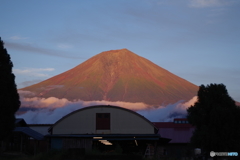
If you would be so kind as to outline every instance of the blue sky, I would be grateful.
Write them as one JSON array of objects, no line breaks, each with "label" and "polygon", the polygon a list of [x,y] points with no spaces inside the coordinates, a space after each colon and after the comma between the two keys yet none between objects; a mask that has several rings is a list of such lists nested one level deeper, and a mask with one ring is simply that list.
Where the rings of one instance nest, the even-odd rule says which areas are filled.
[{"label": "blue sky", "polygon": [[97,54],[103,51],[126,48],[139,55],[148,59],[158,65],[183,78],[197,85],[215,83],[221,83],[225,84],[230,94],[235,100],[240,101],[240,26],[240,0],[90,0],[86,1],[82,0],[63,0],[53,1],[43,0],[39,1],[35,0],[30,1],[26,0],[17,1],[11,0],[2,0],[0,7],[0,35],[11,57],[14,64],[14,71],[18,88],[21,88],[41,81],[68,70]]}]

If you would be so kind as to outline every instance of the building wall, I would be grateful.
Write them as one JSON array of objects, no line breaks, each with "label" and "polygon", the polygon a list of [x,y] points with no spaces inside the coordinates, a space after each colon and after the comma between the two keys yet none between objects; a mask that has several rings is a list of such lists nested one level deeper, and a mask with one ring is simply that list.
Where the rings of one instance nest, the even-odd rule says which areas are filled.
[{"label": "building wall", "polygon": [[92,139],[88,139],[76,138],[52,138],[51,141],[51,148],[54,149],[61,149],[78,148],[84,148],[90,150],[92,147]]},{"label": "building wall", "polygon": [[[63,118],[54,125],[52,129],[52,134],[154,134],[154,126],[147,120],[136,113],[134,113],[131,111],[118,107],[109,107],[101,106],[103,107],[98,107],[94,106],[96,107],[84,108],[86,109],[81,109]],[[110,113],[110,130],[96,130],[96,113]]]}]

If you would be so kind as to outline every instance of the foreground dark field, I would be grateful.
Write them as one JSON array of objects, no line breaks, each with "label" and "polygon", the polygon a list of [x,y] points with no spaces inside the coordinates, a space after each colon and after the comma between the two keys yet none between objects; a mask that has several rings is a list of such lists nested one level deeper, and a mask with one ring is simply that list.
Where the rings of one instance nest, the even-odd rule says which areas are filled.
[{"label": "foreground dark field", "polygon": [[[0,154],[0,159],[3,160],[157,160],[160,158],[143,158],[143,156],[138,154],[120,154],[116,152],[112,153],[101,153],[98,151],[92,151],[87,153],[83,155],[81,155],[78,153],[71,153],[67,151],[50,151],[46,153],[41,153],[34,156],[30,155],[27,155],[19,153],[10,153]],[[162,157],[159,159],[164,160],[177,160],[177,157]]]}]

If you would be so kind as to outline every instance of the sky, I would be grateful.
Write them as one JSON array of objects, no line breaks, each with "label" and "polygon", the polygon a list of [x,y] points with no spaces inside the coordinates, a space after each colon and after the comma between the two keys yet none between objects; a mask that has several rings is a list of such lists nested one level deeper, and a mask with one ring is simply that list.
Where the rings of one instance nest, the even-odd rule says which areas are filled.
[{"label": "sky", "polygon": [[212,83],[221,83],[225,84],[231,97],[235,100],[240,102],[240,20],[240,0],[90,0],[86,1],[82,0],[63,0],[53,1],[43,0],[39,1],[35,0],[30,1],[26,0],[17,1],[13,0],[1,0],[0,11],[0,36],[4,43],[14,65],[13,71],[16,77],[15,81],[19,89],[42,81],[72,68],[85,61],[95,55],[104,51],[126,48],[135,53],[147,59],[178,76],[183,78],[198,86],[202,84],[206,85]]}]

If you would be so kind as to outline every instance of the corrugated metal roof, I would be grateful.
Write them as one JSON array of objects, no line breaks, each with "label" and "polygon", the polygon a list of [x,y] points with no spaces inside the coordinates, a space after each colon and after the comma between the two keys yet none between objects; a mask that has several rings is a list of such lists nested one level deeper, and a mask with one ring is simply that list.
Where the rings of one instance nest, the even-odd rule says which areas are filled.
[{"label": "corrugated metal roof", "polygon": [[18,127],[27,127],[27,124],[23,118],[16,118],[15,122],[15,126]]},{"label": "corrugated metal roof", "polygon": [[160,136],[162,137],[172,139],[169,143],[190,143],[190,140],[192,136],[193,132],[195,128],[190,124],[182,124],[176,123],[178,124],[171,122],[153,122],[154,125],[159,128],[159,130],[158,134],[162,135]]},{"label": "corrugated metal roof", "polygon": [[16,118],[15,121],[15,123],[19,123],[21,121],[25,119],[22,118]]},{"label": "corrugated metal roof", "polygon": [[55,124],[53,124],[28,124],[28,126],[51,126]]},{"label": "corrugated metal roof", "polygon": [[14,132],[21,132],[37,140],[43,140],[44,138],[45,137],[41,134],[35,131],[28,127],[16,127],[14,130]]}]

